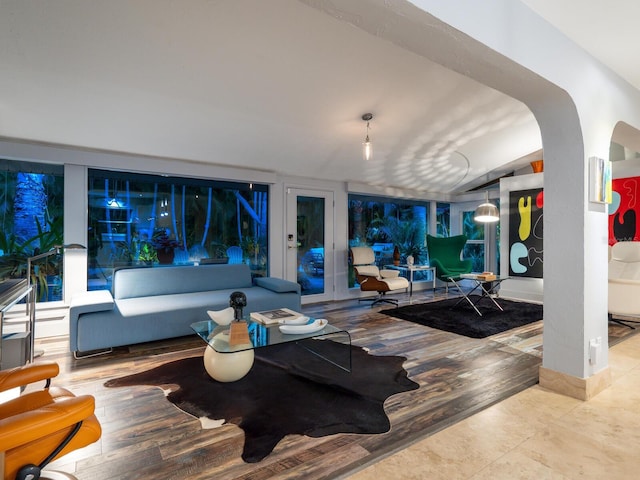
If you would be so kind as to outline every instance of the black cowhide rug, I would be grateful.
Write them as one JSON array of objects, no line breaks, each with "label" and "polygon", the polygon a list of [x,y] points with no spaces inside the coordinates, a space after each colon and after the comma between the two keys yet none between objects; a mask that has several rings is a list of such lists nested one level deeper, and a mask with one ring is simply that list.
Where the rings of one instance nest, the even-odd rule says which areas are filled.
[{"label": "black cowhide rug", "polygon": [[246,463],[257,462],[265,458],[286,435],[296,434],[318,437],[341,433],[377,434],[389,431],[390,423],[383,406],[386,399],[395,394],[416,389],[420,386],[408,378],[403,366],[404,356],[371,356],[363,349],[326,340],[306,340],[307,346],[329,358],[348,357],[350,350],[352,366],[351,373],[342,370],[295,344],[290,343],[257,349],[254,366],[247,376],[237,382],[221,383],[210,378],[204,369],[202,355],[170,362],[147,371],[111,380],[105,383],[108,388],[139,385],[165,386],[174,385],[180,386],[168,394],[167,399],[179,408],[195,417],[234,423],[245,432],[245,440],[242,457]]}]

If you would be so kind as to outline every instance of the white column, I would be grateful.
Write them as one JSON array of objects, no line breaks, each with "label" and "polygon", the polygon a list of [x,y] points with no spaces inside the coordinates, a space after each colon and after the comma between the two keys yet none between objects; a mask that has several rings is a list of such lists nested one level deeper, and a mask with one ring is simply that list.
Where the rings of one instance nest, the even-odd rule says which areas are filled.
[{"label": "white column", "polygon": [[[85,166],[65,164],[64,179],[64,244],[79,244],[87,247],[88,185],[87,170]],[[63,297],[64,303],[68,304],[73,294],[77,292],[87,292],[87,250],[66,249],[63,256],[64,260],[63,270],[64,274]]]},{"label": "white column", "polygon": [[[554,118],[550,111],[541,121],[545,154],[544,203],[544,352],[540,380],[542,386],[579,398],[588,399],[611,382],[608,366],[607,277],[607,216],[604,205],[590,203],[588,198],[590,177],[587,157],[598,155],[608,158],[608,146],[612,132],[605,128],[591,129],[590,140],[585,142],[578,128],[564,129],[562,118]],[[601,348],[597,357],[590,354],[589,343],[596,340],[600,342]],[[582,118],[582,125],[588,124],[592,120]]]}]

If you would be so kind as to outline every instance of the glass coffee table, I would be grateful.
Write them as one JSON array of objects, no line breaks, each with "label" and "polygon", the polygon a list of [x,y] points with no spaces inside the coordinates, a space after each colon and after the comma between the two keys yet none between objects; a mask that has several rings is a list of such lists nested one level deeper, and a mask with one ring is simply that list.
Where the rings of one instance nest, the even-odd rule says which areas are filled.
[{"label": "glass coffee table", "polygon": [[[479,316],[483,316],[477,306],[480,301],[485,298],[489,299],[499,310],[503,311],[502,306],[498,303],[496,299],[498,295],[497,291],[500,284],[510,277],[495,275],[488,279],[480,274],[462,274],[455,277],[449,277],[449,281],[453,282],[462,296],[452,308],[456,306],[465,299],[471,305]],[[461,287],[459,283],[462,280],[468,280],[472,281],[474,285],[472,289],[466,293]],[[480,294],[478,299],[474,302],[470,297],[472,293],[480,288]]]},{"label": "glass coffee table", "polygon": [[[279,325],[265,325],[246,318],[240,321],[246,323],[249,336],[249,343],[237,345],[229,345],[229,325],[220,325],[212,320],[208,320],[192,323],[191,327],[208,346],[205,351],[204,358],[205,367],[210,376],[216,380],[224,382],[236,381],[244,377],[250,370],[253,364],[255,350],[261,348],[287,343],[295,343],[306,351],[347,372],[351,372],[351,338],[349,332],[328,324],[320,330],[309,333],[286,334],[280,331]],[[341,352],[340,358],[331,359],[313,349],[313,342],[305,341],[310,339],[335,341],[346,346]],[[310,323],[315,319],[311,318]]]},{"label": "glass coffee table", "polygon": [[435,267],[429,265],[405,264],[398,265],[386,265],[385,268],[391,269],[398,270],[405,273],[408,277],[409,285],[409,303],[412,303],[413,287],[414,272],[423,271],[430,271],[432,280],[432,291],[435,291],[436,287],[436,276]]}]

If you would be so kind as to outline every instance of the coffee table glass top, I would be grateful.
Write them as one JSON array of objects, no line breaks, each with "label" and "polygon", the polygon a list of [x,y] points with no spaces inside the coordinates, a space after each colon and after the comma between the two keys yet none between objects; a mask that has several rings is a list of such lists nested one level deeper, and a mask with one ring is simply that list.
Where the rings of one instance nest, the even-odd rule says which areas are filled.
[{"label": "coffee table glass top", "polygon": [[428,270],[435,269],[435,267],[429,265],[421,264],[411,264],[413,265],[405,264],[400,264],[398,265],[385,265],[384,269],[385,268],[390,269],[411,271],[410,270],[416,271],[423,270]]},{"label": "coffee table glass top", "polygon": [[489,278],[485,278],[480,274],[468,273],[470,274],[462,274],[454,278],[459,279],[457,278],[464,279],[473,280],[485,283],[492,282],[501,282],[510,278],[507,276],[494,275],[494,276]]},{"label": "coffee table glass top", "polygon": [[216,351],[220,353],[229,353],[258,348],[306,339],[328,336],[339,336],[350,337],[348,332],[340,329],[330,324],[328,324],[321,330],[310,333],[294,334],[285,334],[280,331],[277,325],[267,325],[248,319],[241,320],[247,324],[251,344],[237,345],[230,346],[227,341],[220,341],[228,333],[229,325],[219,325],[212,320],[208,320],[192,323],[191,328],[209,345]]}]

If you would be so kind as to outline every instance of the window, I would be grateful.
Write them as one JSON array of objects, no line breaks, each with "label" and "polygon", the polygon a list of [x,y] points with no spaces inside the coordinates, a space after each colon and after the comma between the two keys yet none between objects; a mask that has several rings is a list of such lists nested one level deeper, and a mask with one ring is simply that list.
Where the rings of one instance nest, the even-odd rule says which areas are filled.
[{"label": "window", "polygon": [[450,237],[450,204],[446,203],[436,203],[436,221],[437,229],[436,236],[443,237]]},{"label": "window", "polygon": [[62,300],[62,256],[56,253],[55,246],[63,245],[63,227],[64,167],[60,165],[41,164],[0,159],[0,181],[2,185],[0,192],[0,212],[2,224],[2,233],[0,237],[0,279],[15,278],[26,278],[28,258],[48,252],[53,254],[33,262],[31,274],[31,283],[37,285],[37,301],[41,302]]},{"label": "window", "polygon": [[[427,263],[426,235],[428,231],[428,219],[429,203],[425,202],[379,197],[373,197],[351,194],[349,198],[349,246],[360,246],[367,245],[372,247],[375,253],[378,266],[383,267],[393,262],[393,255],[394,247],[398,247],[401,258],[399,263],[406,263],[407,256],[412,255],[416,264]],[[415,272],[414,281],[423,280],[429,280],[430,272]],[[349,287],[356,286],[355,276],[351,267],[349,279]]]},{"label": "window", "polygon": [[473,219],[475,211],[462,211],[462,222],[463,226],[462,231],[467,237],[467,242],[463,250],[463,258],[472,260],[472,272],[481,272],[485,271],[485,224],[476,222]]},{"label": "window", "polygon": [[268,187],[264,185],[101,171],[89,170],[88,254],[88,286],[90,290],[109,288],[112,269],[125,266],[134,267],[224,262],[249,264],[254,275],[267,275],[268,269]]},{"label": "window", "polygon": [[[496,272],[500,272],[500,222],[492,223],[485,223],[475,222],[473,218],[475,210],[471,211],[462,210],[462,233],[468,236],[467,243],[463,251],[463,258],[471,259],[473,263],[472,270],[476,272],[491,271]],[[499,203],[495,199],[493,202],[499,207]],[[468,205],[462,208],[469,208]]]}]

